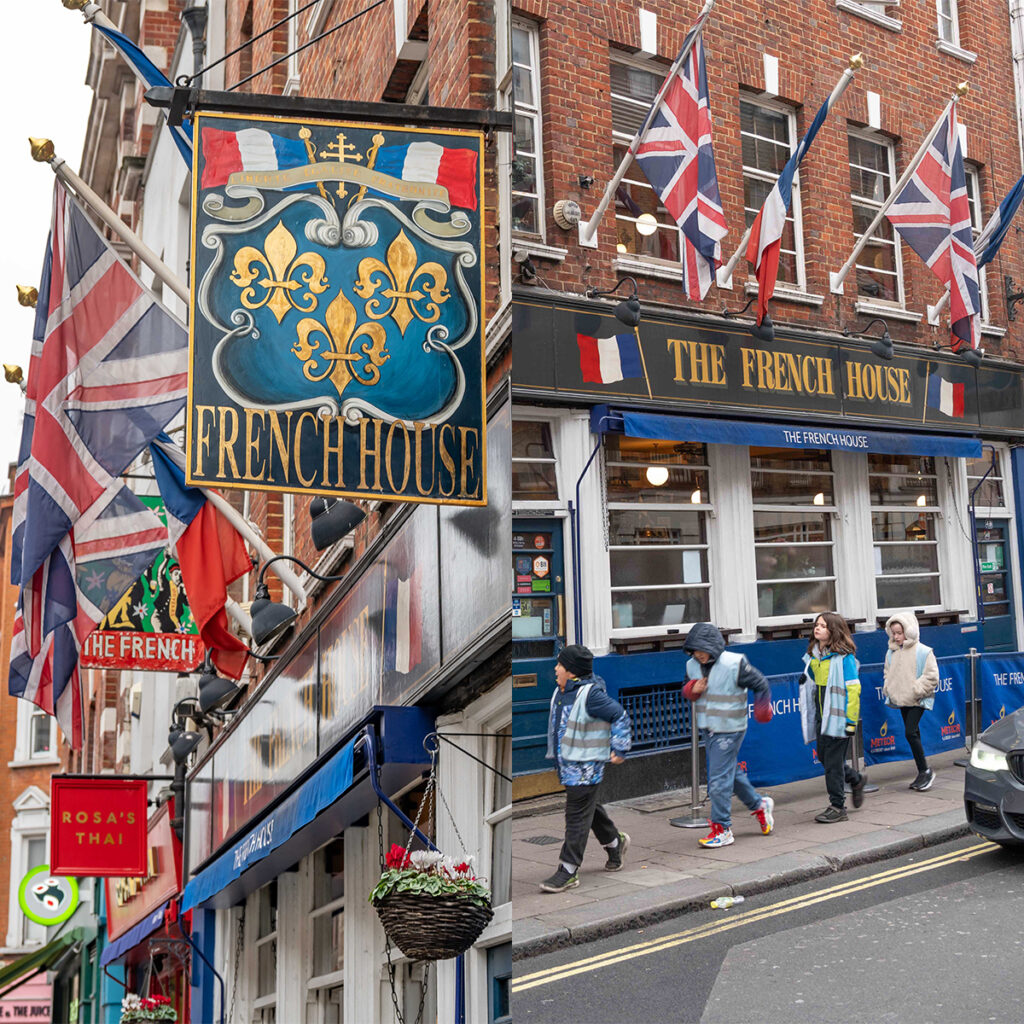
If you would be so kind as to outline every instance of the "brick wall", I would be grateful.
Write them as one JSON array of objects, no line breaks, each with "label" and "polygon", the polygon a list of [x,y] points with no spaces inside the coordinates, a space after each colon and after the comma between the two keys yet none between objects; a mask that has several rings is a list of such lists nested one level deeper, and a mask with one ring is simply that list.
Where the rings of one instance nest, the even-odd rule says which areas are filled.
[{"label": "brick wall", "polygon": [[[866,62],[821,130],[800,171],[807,292],[825,297],[820,309],[776,299],[770,312],[777,323],[859,331],[868,321],[854,311],[856,285],[851,274],[842,297],[830,294],[828,274],[846,262],[854,243],[849,194],[847,127],[867,125],[867,90],[881,94],[881,131],[896,141],[897,175],[903,171],[961,79],[970,81],[971,93],[959,104],[959,118],[968,130],[968,158],[979,167],[984,221],[1021,173],[1016,121],[1008,14],[998,0],[979,0],[960,6],[961,46],[980,55],[975,65],[937,51],[934,5],[906,5],[889,10],[903,22],[898,34],[836,8],[831,0],[812,0],[798,8],[768,0],[758,5],[721,4],[713,10],[704,35],[719,180],[729,233],[722,246],[725,260],[734,252],[745,228],[738,110],[741,90],[764,90],[763,51],[779,58],[779,99],[795,106],[800,137],[854,53],[863,52]],[[668,63],[676,55],[698,4],[680,18],[679,5],[662,0],[589,4],[568,8],[541,0],[522,0],[516,12],[538,22],[541,56],[547,244],[569,249],[564,262],[533,261],[550,288],[581,294],[587,285],[605,288],[615,283],[615,217],[610,209],[599,226],[599,250],[585,249],[551,220],[550,209],[558,198],[576,199],[589,219],[615,167],[612,158],[609,55],[614,46],[633,53],[640,48],[638,8],[658,14],[658,53]],[[987,273],[992,322],[1010,329],[1004,339],[983,338],[988,353],[1018,360],[1024,357],[1024,330],[1007,319],[1001,292],[1004,273],[1022,277],[1022,246],[1013,230]],[[941,295],[941,285],[907,246],[902,247],[906,308],[922,312]],[[890,321],[889,328],[896,341],[948,346],[949,328]],[[641,300],[699,309],[681,298],[679,284],[640,276]],[[731,291],[711,290],[702,308],[717,313],[723,305],[736,312],[746,301],[741,288],[747,262],[740,261]],[[580,189],[578,175],[591,174],[597,180],[589,191]]]}]

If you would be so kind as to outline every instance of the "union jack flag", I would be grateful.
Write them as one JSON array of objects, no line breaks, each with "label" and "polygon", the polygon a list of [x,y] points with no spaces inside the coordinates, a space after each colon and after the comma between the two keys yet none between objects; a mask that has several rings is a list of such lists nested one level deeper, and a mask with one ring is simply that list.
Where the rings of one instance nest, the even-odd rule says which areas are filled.
[{"label": "union jack flag", "polygon": [[21,589],[8,689],[56,715],[73,746],[81,742],[81,697],[77,671],[77,646],[166,543],[166,529],[123,484],[119,475],[183,407],[186,387],[187,336],[181,323],[169,314],[98,234],[61,185],[55,186],[52,226],[39,293],[18,470],[15,480],[11,579]]},{"label": "union jack flag", "polygon": [[953,351],[976,350],[979,344],[978,315],[981,307],[977,265],[972,234],[963,158],[957,125],[956,104],[952,102],[939,120],[933,139],[914,173],[887,211],[888,218],[902,237],[950,291],[950,315]]},{"label": "union jack flag", "polygon": [[687,39],[698,33],[693,45],[661,99],[647,115],[636,152],[636,159],[664,206],[680,227],[683,239],[681,257],[684,293],[691,300],[704,299],[721,261],[721,242],[727,233],[712,146],[709,98],[703,44],[698,28],[693,28]]}]

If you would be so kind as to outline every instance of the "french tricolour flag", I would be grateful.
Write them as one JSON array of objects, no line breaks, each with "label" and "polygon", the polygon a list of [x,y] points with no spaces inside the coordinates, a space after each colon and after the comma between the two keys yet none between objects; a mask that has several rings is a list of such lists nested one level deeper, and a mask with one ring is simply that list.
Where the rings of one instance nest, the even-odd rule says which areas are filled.
[{"label": "french tricolour flag", "polygon": [[584,382],[604,384],[614,383],[629,378],[643,377],[643,372],[638,340],[634,334],[622,334],[604,338],[599,338],[577,333],[577,340],[580,356],[581,371]]},{"label": "french tricolour flag", "polygon": [[384,146],[379,149],[373,169],[401,180],[436,184],[447,189],[452,205],[474,210],[478,207],[476,190],[478,154],[475,150],[443,147],[433,142],[416,142],[399,146]]},{"label": "french tricolour flag", "polygon": [[945,415],[952,418],[964,418],[964,404],[965,384],[956,382],[952,382],[936,374],[931,374],[928,380],[927,403],[930,408],[936,409]]},{"label": "french tricolour flag", "polygon": [[752,225],[747,254],[748,261],[754,265],[758,286],[757,323],[761,324],[767,309],[767,304],[774,292],[778,269],[781,244],[792,196],[793,181],[799,164],[810,147],[829,112],[831,100],[831,95],[818,111],[810,127],[787,162]]},{"label": "french tricolour flag", "polygon": [[406,675],[419,665],[421,660],[421,606],[417,572],[406,579],[393,577],[387,581],[386,589],[384,638],[385,668]]},{"label": "french tricolour flag", "polygon": [[206,127],[202,131],[202,148],[204,164],[200,187],[206,189],[225,185],[232,174],[243,172],[260,172],[284,170],[309,163],[305,146],[301,140],[282,137],[261,129],[247,128],[238,132]]}]

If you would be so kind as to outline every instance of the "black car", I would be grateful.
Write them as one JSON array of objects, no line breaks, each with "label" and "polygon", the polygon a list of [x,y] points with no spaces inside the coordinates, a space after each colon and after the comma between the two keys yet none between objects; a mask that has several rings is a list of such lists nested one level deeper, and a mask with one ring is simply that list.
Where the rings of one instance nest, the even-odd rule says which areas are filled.
[{"label": "black car", "polygon": [[1024,708],[1000,719],[982,733],[974,745],[965,776],[965,808],[969,826],[980,836],[1005,846],[1024,846]]}]

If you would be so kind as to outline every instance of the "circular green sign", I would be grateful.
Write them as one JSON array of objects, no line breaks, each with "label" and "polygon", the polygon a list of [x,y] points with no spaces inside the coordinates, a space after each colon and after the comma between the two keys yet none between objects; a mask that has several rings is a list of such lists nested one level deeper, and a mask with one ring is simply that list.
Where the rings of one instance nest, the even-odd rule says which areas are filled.
[{"label": "circular green sign", "polygon": [[21,881],[18,892],[19,905],[26,916],[32,921],[45,926],[56,925],[68,919],[78,906],[79,896],[77,880],[71,877],[50,875],[49,865],[42,865],[31,870]]}]

